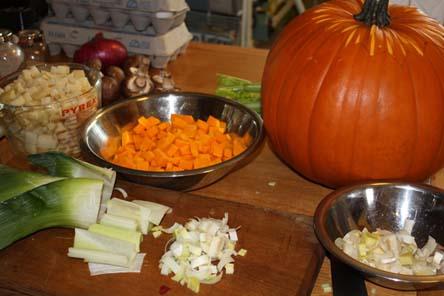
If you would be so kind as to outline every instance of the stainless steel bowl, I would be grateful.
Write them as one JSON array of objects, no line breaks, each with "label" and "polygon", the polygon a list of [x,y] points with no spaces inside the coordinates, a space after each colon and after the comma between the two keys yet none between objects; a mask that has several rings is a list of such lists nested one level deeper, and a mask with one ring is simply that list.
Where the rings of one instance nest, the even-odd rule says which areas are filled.
[{"label": "stainless steel bowl", "polygon": [[369,280],[377,284],[390,288],[404,290],[413,290],[435,288],[443,288],[444,275],[426,276],[415,276],[403,275],[382,271],[359,262],[346,254],[334,244],[335,239],[343,236],[352,229],[357,229],[361,230],[365,227],[374,232],[378,228],[397,231],[403,228],[406,219],[411,219],[415,222],[412,234],[416,240],[418,247],[422,247],[427,241],[429,235],[436,239],[439,244],[444,245],[444,192],[432,186],[401,183],[374,183],[349,187],[335,191],[322,200],[315,213],[315,230],[319,240],[331,255],[360,272]]},{"label": "stainless steel bowl", "polygon": [[[136,97],[113,104],[100,110],[86,123],[82,137],[87,156],[92,156],[91,160],[103,166],[110,167],[117,171],[123,177],[134,182],[159,187],[177,190],[194,190],[210,184],[220,179],[233,170],[245,164],[255,155],[255,151],[259,148],[263,138],[263,130],[262,119],[257,113],[234,101],[220,97],[206,94],[178,92]],[[122,129],[136,124],[137,120],[140,116],[155,116],[163,121],[169,121],[172,114],[186,114],[191,115],[196,119],[205,120],[211,115],[226,122],[228,131],[243,135],[248,132],[252,137],[252,143],[243,153],[219,164],[203,168],[185,171],[171,172],[153,172],[130,169],[113,164],[107,161],[101,156],[100,151],[110,137],[120,137]]]}]

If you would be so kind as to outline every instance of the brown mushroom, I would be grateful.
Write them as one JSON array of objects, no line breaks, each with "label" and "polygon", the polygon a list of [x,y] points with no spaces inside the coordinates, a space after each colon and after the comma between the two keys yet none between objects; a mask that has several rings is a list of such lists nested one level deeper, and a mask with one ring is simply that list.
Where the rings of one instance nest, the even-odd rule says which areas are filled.
[{"label": "brown mushroom", "polygon": [[103,76],[102,79],[102,105],[107,105],[119,98],[120,94],[120,87],[118,82],[113,77],[107,76]]},{"label": "brown mushroom", "polygon": [[143,55],[135,55],[128,57],[123,66],[123,71],[124,71],[126,75],[128,75],[132,74],[131,72],[131,68],[143,68],[149,70],[150,64],[150,60],[147,56]]},{"label": "brown mushroom", "polygon": [[160,71],[156,74],[152,76],[152,80],[155,82],[155,86],[156,90],[161,92],[168,91],[176,90],[174,81],[172,78],[170,73],[164,70]]},{"label": "brown mushroom", "polygon": [[153,87],[153,83],[150,78],[149,73],[145,72],[144,67],[140,69],[132,67],[131,66],[130,71],[131,74],[127,76],[123,83],[123,92],[126,97],[129,97],[142,94],[147,94],[151,91]]},{"label": "brown mushroom", "polygon": [[120,85],[125,78],[125,74],[123,70],[120,67],[112,65],[108,67],[107,68],[104,74],[111,77],[115,79],[119,85],[120,87]]},{"label": "brown mushroom", "polygon": [[94,58],[92,59],[91,59],[86,62],[86,66],[91,67],[89,68],[95,69],[99,71],[101,71],[102,67],[102,63],[100,59],[98,58]]}]

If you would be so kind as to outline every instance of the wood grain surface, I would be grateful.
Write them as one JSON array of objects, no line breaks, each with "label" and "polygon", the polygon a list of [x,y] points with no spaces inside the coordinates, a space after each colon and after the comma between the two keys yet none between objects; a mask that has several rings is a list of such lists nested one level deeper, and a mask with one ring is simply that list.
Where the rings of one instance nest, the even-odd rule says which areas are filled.
[{"label": "wood grain surface", "polygon": [[[242,207],[246,205],[258,208],[266,208],[272,210],[274,214],[279,213],[287,213],[278,215],[289,217],[296,217],[313,216],[316,206],[324,196],[332,190],[306,180],[288,167],[270,150],[269,146],[265,144],[260,154],[249,164],[218,182],[203,189],[192,192],[192,194],[235,203]],[[192,43],[185,54],[170,64],[169,68],[178,86],[183,90],[210,93],[214,93],[216,86],[216,73],[230,74],[255,81],[260,81],[267,54],[267,50],[241,48],[228,46]],[[325,259],[311,295],[324,296],[333,295],[322,290],[321,284],[331,284],[330,270],[328,259]],[[392,296],[411,296],[418,294],[414,292],[396,291],[367,283],[369,295]],[[0,162],[15,162],[16,158],[12,153],[5,140],[0,143]],[[433,292],[421,292],[420,296],[427,296],[444,295],[444,291]],[[287,292],[280,290],[281,295],[291,295],[292,289]],[[310,276],[304,276],[304,280],[310,279]],[[315,272],[314,268],[306,271]],[[259,293],[255,295],[267,295]]]},{"label": "wood grain surface", "polygon": [[[175,222],[184,223],[192,217],[209,217],[222,218],[226,211],[229,215],[229,225],[233,227],[240,226],[238,247],[248,249],[246,257],[236,257],[234,275],[226,275],[217,285],[202,285],[200,295],[307,295],[311,289],[322,260],[322,250],[312,231],[312,218],[303,215],[282,213],[253,206],[197,196],[190,194],[151,188],[126,182],[118,182],[117,186],[125,189],[129,195],[128,199],[142,199],[158,202],[172,207],[173,212],[166,216],[162,224],[168,226]],[[164,234],[155,240],[151,235],[145,236],[140,251],[146,254],[141,274],[123,274],[90,276],[86,263],[81,260],[67,257],[67,250],[73,243],[73,229],[48,229],[21,240],[0,252],[0,265],[2,269],[0,276],[0,295],[47,295],[68,296],[91,295],[103,296],[118,295],[158,295],[161,285],[171,289],[164,295],[195,295],[194,293],[160,273],[158,262],[164,251],[165,245],[172,236]]]}]

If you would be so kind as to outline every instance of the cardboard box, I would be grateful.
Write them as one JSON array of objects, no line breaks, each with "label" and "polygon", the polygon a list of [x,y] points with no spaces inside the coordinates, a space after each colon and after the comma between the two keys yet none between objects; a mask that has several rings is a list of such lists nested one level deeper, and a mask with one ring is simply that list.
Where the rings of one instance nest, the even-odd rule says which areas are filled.
[{"label": "cardboard box", "polygon": [[68,23],[62,23],[54,17],[50,17],[43,20],[41,24],[41,29],[43,32],[51,53],[56,54],[58,50],[63,49],[67,55],[72,57],[76,49],[93,38],[98,32],[102,32],[106,38],[115,39],[123,43],[126,47],[129,53],[149,55],[153,67],[160,68],[166,67],[169,61],[175,59],[186,47],[192,38],[192,34],[188,30],[184,23],[165,34],[160,36],[152,36],[137,32],[128,32],[108,30],[97,28],[91,28],[83,26],[74,22]]}]

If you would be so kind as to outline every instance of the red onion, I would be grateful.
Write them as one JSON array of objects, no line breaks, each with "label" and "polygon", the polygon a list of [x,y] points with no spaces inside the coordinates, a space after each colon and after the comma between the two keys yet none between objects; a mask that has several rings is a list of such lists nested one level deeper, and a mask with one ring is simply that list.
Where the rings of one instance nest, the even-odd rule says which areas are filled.
[{"label": "red onion", "polygon": [[107,66],[114,65],[119,66],[126,60],[127,56],[127,51],[125,46],[120,42],[116,40],[104,38],[102,33],[97,33],[95,37],[90,41],[82,45],[74,54],[74,62],[79,63],[85,63],[93,58],[97,58],[101,60],[103,66],[102,69],[106,69]]}]

